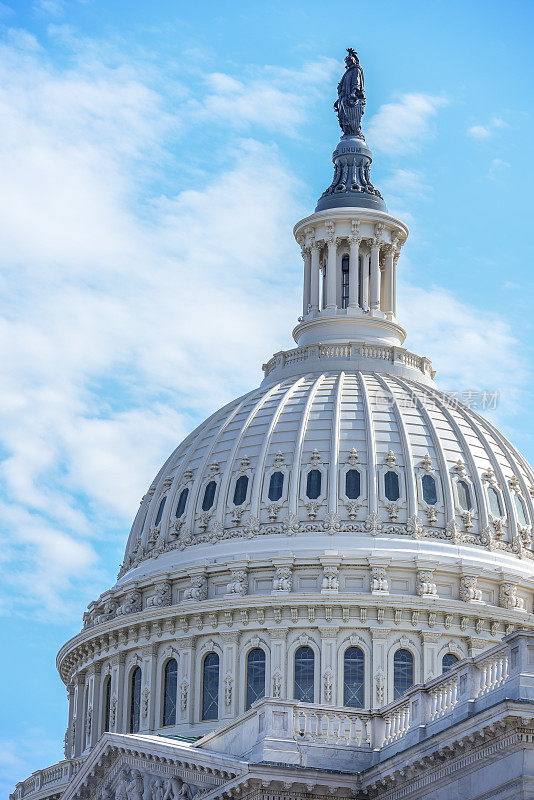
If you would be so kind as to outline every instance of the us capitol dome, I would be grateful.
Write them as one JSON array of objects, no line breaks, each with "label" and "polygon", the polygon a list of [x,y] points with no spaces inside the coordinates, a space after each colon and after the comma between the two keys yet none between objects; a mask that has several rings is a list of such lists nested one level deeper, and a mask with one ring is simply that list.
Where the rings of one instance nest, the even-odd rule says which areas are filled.
[{"label": "us capitol dome", "polygon": [[[13,797],[115,798],[119,800],[173,800],[178,797],[239,797],[253,790],[252,766],[265,769],[253,796],[291,797],[293,792],[391,798],[422,797],[379,773],[366,785],[362,776],[402,753],[402,735],[413,749],[425,736],[410,737],[416,714],[430,708],[425,730],[440,720],[449,740],[460,702],[462,665],[487,676],[471,692],[466,720],[474,716],[478,700],[505,685],[511,673],[510,661],[484,654],[508,652],[501,641],[526,641],[534,663],[533,564],[534,472],[524,458],[487,419],[437,389],[430,359],[404,349],[405,333],[396,300],[397,263],[408,234],[406,224],[390,215],[370,176],[371,154],[360,128],[364,105],[363,74],[354,50],[349,50],[335,105],[343,134],[333,154],[334,178],[313,213],[295,224],[294,234],[303,258],[303,305],[293,335],[295,348],[274,354],[264,365],[261,385],[217,411],[179,444],[148,488],[133,523],[115,585],[88,605],[81,632],[61,647],[56,664],[68,691],[69,709],[64,761],[56,766],[55,780],[18,784]],[[286,745],[272,746],[269,757],[252,756],[255,735],[289,709]],[[411,699],[434,690],[434,698],[415,711]],[[286,763],[283,780],[265,771]],[[349,791],[347,774],[360,781]],[[427,784],[423,795],[438,798]],[[244,769],[250,783],[238,783]],[[321,784],[320,770],[331,776]]]}]

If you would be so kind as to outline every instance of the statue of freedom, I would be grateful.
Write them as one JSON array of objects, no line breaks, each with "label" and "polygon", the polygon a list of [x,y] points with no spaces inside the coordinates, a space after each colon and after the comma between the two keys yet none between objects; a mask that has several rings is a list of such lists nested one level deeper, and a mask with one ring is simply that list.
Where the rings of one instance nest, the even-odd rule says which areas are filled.
[{"label": "statue of freedom", "polygon": [[345,59],[346,70],[338,85],[338,98],[334,105],[342,131],[346,135],[358,136],[364,139],[361,129],[361,119],[364,112],[365,103],[364,86],[364,75],[356,52],[351,48],[347,48],[347,55]]}]

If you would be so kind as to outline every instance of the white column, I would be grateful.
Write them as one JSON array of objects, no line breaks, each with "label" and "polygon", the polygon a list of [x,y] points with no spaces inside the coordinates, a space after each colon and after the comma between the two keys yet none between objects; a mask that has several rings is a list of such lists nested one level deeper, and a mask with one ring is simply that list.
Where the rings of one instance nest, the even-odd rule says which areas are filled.
[{"label": "white column", "polygon": [[303,297],[303,316],[306,316],[309,312],[309,307],[311,304],[311,253],[309,248],[302,248],[302,255],[304,263],[304,274]]},{"label": "white column", "polygon": [[68,694],[69,709],[68,714],[68,725],[66,737],[65,757],[70,758],[74,757],[74,730],[75,708],[75,687],[72,682],[67,686]]},{"label": "white column", "polygon": [[384,305],[382,309],[386,314],[390,315],[394,314],[394,248],[390,245],[386,251],[385,267],[383,275],[384,285]]},{"label": "white column", "polygon": [[110,732],[118,732],[123,733],[128,731],[127,723],[124,718],[125,717],[124,696],[125,668],[125,653],[120,653],[113,657],[111,661],[111,674],[112,678],[111,687]]},{"label": "white column", "polygon": [[154,730],[155,724],[155,707],[156,685],[157,653],[157,646],[153,645],[149,645],[142,648],[142,678],[141,701],[140,726],[140,731],[147,730]]},{"label": "white column", "polygon": [[337,636],[339,631],[339,627],[335,626],[320,628],[321,640],[321,675],[320,700],[315,701],[327,705],[337,705],[337,663]]},{"label": "white column", "polygon": [[99,663],[91,668],[91,674],[89,680],[89,702],[91,710],[91,716],[89,724],[89,741],[91,748],[95,745],[100,735],[100,699],[101,677],[101,664]]},{"label": "white column", "polygon": [[326,307],[329,309],[334,309],[337,305],[336,301],[337,297],[337,244],[335,240],[328,242],[327,268],[326,275],[327,286],[326,301]]},{"label": "white column", "polygon": [[239,714],[238,707],[239,676],[238,651],[239,632],[229,631],[221,634],[223,642],[223,658],[220,667],[222,669],[223,681],[223,693],[219,700],[219,718],[234,718]]},{"label": "white column", "polygon": [[75,707],[73,719],[74,749],[76,757],[80,756],[84,746],[83,742],[84,732],[84,715],[85,673],[81,672],[75,677]]},{"label": "white column", "polygon": [[362,256],[362,307],[365,311],[369,311],[369,255],[366,254]]},{"label": "white column", "polygon": [[311,246],[311,261],[310,292],[310,296],[311,312],[318,311],[319,307],[320,272],[319,260],[320,252],[319,244],[314,242]]},{"label": "white column", "polygon": [[379,280],[380,276],[379,263],[379,257],[380,243],[373,239],[371,246],[371,264],[370,287],[370,308],[374,310],[379,308]]},{"label": "white column", "polygon": [[266,684],[266,695],[275,698],[288,698],[292,697],[293,686],[292,685],[292,671],[287,668],[287,636],[289,632],[289,628],[273,628],[269,629],[270,639],[270,653],[271,663],[270,686]]},{"label": "white column", "polygon": [[358,306],[359,294],[359,250],[361,239],[357,238],[351,238],[350,243],[349,268],[349,307],[354,308]]},{"label": "white column", "polygon": [[[377,628],[371,628],[372,644],[372,662],[370,672],[372,676],[370,691],[370,708],[379,708],[389,702],[388,694],[387,665],[387,640],[390,632],[389,629]],[[365,705],[367,708],[367,697]]]},{"label": "white column", "polygon": [[[194,675],[194,667],[195,637],[188,637],[178,641],[178,645],[180,649],[179,670],[180,674],[178,686],[178,722],[191,724],[193,720],[194,696],[193,698]],[[203,689],[199,685],[198,690],[200,696]],[[200,685],[202,680],[202,676],[200,676]]]},{"label": "white column", "polygon": [[395,254],[393,259],[392,282],[392,312],[395,317],[397,314],[397,305],[396,282],[396,273],[398,257],[400,250],[397,250]]},{"label": "white column", "polygon": [[441,665],[437,663],[437,651],[439,640],[439,634],[427,633],[421,634],[422,646],[422,673],[420,676],[414,675],[414,683],[425,682],[441,674]]}]

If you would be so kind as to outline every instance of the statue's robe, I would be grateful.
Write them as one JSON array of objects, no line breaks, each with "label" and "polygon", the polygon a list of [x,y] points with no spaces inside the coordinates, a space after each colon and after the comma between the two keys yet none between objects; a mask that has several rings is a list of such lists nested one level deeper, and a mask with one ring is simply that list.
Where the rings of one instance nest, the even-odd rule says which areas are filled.
[{"label": "statue's robe", "polygon": [[356,135],[361,134],[361,118],[363,113],[364,93],[363,95],[364,84],[363,69],[358,65],[346,70],[338,86],[338,116],[341,127],[345,134]]}]

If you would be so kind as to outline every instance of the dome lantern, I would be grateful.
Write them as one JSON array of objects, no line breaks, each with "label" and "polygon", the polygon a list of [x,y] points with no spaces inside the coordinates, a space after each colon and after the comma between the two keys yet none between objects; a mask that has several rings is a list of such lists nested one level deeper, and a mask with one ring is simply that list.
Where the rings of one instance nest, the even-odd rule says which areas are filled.
[{"label": "dome lantern", "polygon": [[408,229],[402,222],[389,215],[380,192],[372,185],[370,177],[371,154],[361,130],[361,119],[365,108],[364,77],[356,52],[350,47],[345,61],[346,69],[338,85],[338,98],[334,105],[343,134],[333,154],[334,176],[332,183],[320,198],[313,214],[297,223],[293,231],[301,247],[304,264],[303,314],[293,334],[298,347],[315,343],[356,341],[401,347],[407,334],[396,321],[396,267],[401,248],[408,236]]}]

